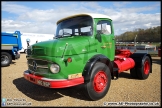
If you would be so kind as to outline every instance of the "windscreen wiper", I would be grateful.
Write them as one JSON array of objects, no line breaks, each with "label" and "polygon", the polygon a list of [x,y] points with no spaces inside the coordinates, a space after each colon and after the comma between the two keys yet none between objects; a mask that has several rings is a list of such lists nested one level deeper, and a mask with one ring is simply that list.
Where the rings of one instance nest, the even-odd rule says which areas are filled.
[{"label": "windscreen wiper", "polygon": [[[66,37],[71,37],[72,35],[70,33],[64,32],[63,35],[58,35],[55,36],[55,39]],[[63,36],[66,35],[68,36]]]},{"label": "windscreen wiper", "polygon": [[62,38],[64,36],[62,35],[57,35],[56,34],[55,39]]}]

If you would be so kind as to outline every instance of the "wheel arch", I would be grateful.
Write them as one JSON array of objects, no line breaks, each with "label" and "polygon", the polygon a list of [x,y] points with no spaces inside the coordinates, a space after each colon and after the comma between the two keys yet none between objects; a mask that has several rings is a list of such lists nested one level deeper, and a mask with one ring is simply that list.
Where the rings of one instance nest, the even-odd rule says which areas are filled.
[{"label": "wheel arch", "polygon": [[105,56],[101,54],[98,54],[94,56],[89,59],[86,64],[84,68],[83,72],[82,76],[83,74],[84,80],[85,82],[89,82],[90,80],[91,71],[94,66],[96,62],[101,62],[105,64],[109,67],[111,74],[113,71],[113,66],[110,60],[110,59]]},{"label": "wheel arch", "polygon": [[152,73],[152,59],[150,55],[151,54],[143,53],[135,53],[131,55],[130,58],[132,58],[135,62],[135,67],[142,67],[142,62],[144,62],[144,59],[142,59],[146,56],[148,56],[150,59],[151,64],[151,68],[150,73]]}]

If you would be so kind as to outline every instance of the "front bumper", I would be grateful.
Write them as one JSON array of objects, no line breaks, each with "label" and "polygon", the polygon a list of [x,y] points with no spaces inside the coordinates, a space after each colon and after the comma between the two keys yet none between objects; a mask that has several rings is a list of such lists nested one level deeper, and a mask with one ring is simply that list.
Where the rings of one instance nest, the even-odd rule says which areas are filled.
[{"label": "front bumper", "polygon": [[62,88],[69,87],[77,85],[84,83],[84,79],[83,77],[72,79],[51,79],[39,76],[37,76],[33,74],[29,73],[29,71],[27,70],[25,71],[24,72],[24,78],[29,81],[38,85],[39,85],[50,88]]}]

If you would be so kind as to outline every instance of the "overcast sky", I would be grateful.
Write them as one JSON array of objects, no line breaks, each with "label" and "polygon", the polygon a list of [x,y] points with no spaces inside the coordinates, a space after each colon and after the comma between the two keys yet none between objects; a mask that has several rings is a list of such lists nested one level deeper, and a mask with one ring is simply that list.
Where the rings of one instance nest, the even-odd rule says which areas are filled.
[{"label": "overcast sky", "polygon": [[1,28],[3,32],[7,32],[7,31],[11,32],[17,30],[18,30],[23,33],[34,33],[51,34],[55,34],[56,28],[56,23],[59,19],[67,16],[70,15],[87,12],[92,13],[98,13],[107,15],[111,17],[113,21],[115,33],[115,35],[118,35],[127,31],[131,31],[136,29],[137,28],[142,28],[144,29],[152,27],[160,26],[161,24],[161,12],[160,1],[154,1],[156,2],[151,1],[139,2],[131,2],[133,1],[127,2],[120,1],[112,2],[99,2],[95,1],[85,2],[81,1],[77,2],[51,2],[53,1],[47,2],[19,2],[10,2],[4,1],[0,3],[2,7],[1,9],[1,13],[2,17],[1,22]]}]

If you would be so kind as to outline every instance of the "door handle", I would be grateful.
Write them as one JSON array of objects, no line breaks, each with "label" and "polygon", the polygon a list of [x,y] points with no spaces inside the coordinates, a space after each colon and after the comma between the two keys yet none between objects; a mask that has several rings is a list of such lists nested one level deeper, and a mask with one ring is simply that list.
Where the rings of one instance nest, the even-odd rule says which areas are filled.
[{"label": "door handle", "polygon": [[101,48],[106,48],[106,46],[101,46]]}]

